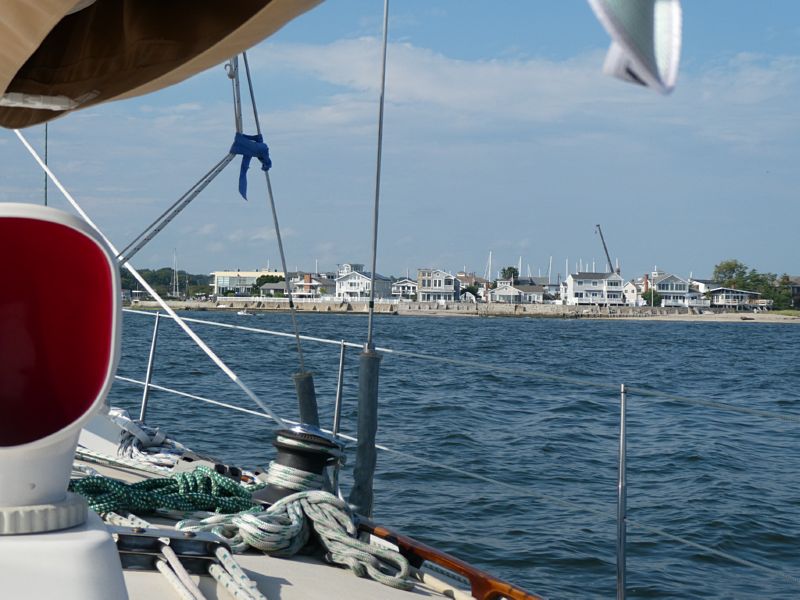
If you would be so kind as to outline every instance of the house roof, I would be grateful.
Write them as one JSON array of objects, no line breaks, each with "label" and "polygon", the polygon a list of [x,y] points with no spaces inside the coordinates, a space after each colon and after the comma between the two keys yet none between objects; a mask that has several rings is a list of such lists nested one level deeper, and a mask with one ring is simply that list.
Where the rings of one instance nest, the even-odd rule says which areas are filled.
[{"label": "house roof", "polygon": [[[373,278],[371,272],[363,271],[358,271],[354,270],[341,276],[336,278],[336,281],[349,277],[355,274],[369,279]],[[388,277],[375,273],[375,279],[377,280],[392,281]]]},{"label": "house roof", "polygon": [[659,283],[668,279],[673,278],[683,282],[688,282],[684,279],[679,276],[673,274],[667,273],[661,273],[651,280],[655,284]]},{"label": "house roof", "polygon": [[515,287],[520,290],[527,293],[544,293],[545,289],[542,285],[517,284]]},{"label": "house roof", "polygon": [[607,279],[611,277],[621,277],[615,273],[607,273],[585,272],[579,272],[575,273],[569,275],[575,279]]},{"label": "house roof", "polygon": [[397,280],[393,282],[393,286],[394,285],[410,284],[417,285],[417,281],[409,278],[402,278],[404,279]]},{"label": "house roof", "polygon": [[761,293],[733,288],[727,287],[717,287],[709,290],[710,294],[711,293],[722,291],[728,291],[741,293],[749,295],[756,295],[760,296]]}]

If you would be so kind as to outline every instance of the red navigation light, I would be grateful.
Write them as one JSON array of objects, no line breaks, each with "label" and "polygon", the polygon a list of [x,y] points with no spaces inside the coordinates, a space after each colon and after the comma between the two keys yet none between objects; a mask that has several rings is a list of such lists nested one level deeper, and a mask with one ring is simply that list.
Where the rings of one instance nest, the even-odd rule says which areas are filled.
[{"label": "red navigation light", "polygon": [[0,217],[0,259],[5,265],[0,287],[0,447],[16,446],[36,441],[62,430],[82,417],[94,405],[104,388],[114,356],[114,322],[119,290],[113,289],[115,280],[106,250],[86,234],[62,223],[25,217]]}]

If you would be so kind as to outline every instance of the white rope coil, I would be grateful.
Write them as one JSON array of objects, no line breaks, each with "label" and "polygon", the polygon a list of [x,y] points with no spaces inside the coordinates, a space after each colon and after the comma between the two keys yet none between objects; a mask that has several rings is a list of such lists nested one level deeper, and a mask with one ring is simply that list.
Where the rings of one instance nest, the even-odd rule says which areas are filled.
[{"label": "white rope coil", "polygon": [[396,552],[360,541],[350,508],[346,502],[327,492],[316,490],[299,492],[278,501],[266,510],[258,512],[248,511],[232,515],[216,515],[199,521],[185,520],[176,524],[176,530],[193,531],[210,531],[225,538],[236,553],[252,547],[274,556],[288,557],[297,553],[307,544],[313,531],[326,552],[325,559],[332,563],[348,567],[359,577],[369,577],[383,584],[408,591],[415,585],[410,577],[410,568],[406,559]]}]

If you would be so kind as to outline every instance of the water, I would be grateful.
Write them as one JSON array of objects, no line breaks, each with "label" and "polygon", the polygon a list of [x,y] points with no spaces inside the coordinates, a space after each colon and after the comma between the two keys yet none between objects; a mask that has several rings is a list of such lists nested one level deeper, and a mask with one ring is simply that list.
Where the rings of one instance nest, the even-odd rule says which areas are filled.
[{"label": "water", "polygon": [[[545,378],[386,356],[381,367],[379,444],[510,484],[513,488],[491,484],[391,454],[380,453],[377,475],[375,520],[442,549],[532,591],[553,598],[614,598],[619,384],[791,415],[800,415],[800,326],[779,324],[451,318],[377,316],[376,345],[609,384],[608,388],[579,386]],[[630,519],[792,576],[792,581],[731,562],[632,527],[628,531],[628,598],[796,598],[800,593],[800,453],[797,422],[765,418],[633,394],[628,401],[628,506]],[[241,465],[264,465],[272,455],[270,421],[153,391],[147,419],[187,445]],[[291,374],[298,369],[294,341],[197,325],[196,329],[253,390],[285,418],[297,417]],[[257,408],[168,320],[162,322],[154,383],[250,408]],[[306,343],[306,364],[314,372],[323,424],[332,422],[339,347]],[[121,375],[143,380],[152,329],[152,317],[126,313]],[[364,342],[367,317],[358,315],[299,315],[301,332],[324,338]],[[273,314],[250,317],[200,311],[189,316],[290,332],[289,315]],[[342,431],[355,436],[356,350],[348,350]],[[137,414],[142,388],[117,382],[110,401]],[[571,503],[573,508],[541,499],[542,495]]]}]

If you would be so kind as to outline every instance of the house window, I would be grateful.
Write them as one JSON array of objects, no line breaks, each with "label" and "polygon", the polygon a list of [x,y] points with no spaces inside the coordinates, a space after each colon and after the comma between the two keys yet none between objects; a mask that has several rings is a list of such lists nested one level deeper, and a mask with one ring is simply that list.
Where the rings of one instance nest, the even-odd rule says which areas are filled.
[{"label": "house window", "polygon": [[598,285],[598,281],[594,280],[593,282],[592,280],[592,285],[595,287],[599,286]]}]

